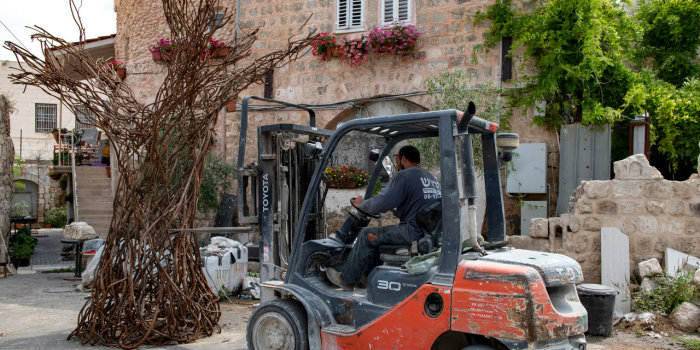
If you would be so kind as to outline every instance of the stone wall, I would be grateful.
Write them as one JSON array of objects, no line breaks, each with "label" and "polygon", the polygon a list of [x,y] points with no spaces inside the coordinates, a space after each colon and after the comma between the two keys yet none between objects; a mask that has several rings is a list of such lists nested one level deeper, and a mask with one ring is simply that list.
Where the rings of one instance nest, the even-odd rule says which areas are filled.
[{"label": "stone wall", "polygon": [[509,238],[514,247],[559,253],[572,257],[582,265],[586,282],[600,284],[601,274],[600,266],[601,260],[601,227],[615,227],[629,237],[630,265],[636,267],[639,262],[653,258],[663,261],[665,248],[671,248],[695,256],[700,256],[700,176],[696,174],[686,181],[666,181],[655,168],[651,166],[643,155],[638,154],[614,163],[615,179],[606,181],[584,181],[572,196],[569,206],[569,213],[560,217],[533,219],[531,223],[530,236],[513,236]]},{"label": "stone wall", "polygon": [[[317,110],[317,127],[334,129],[338,122],[358,117],[366,117],[371,111],[371,99],[381,96],[409,94],[425,90],[425,81],[447,71],[460,69],[470,74],[474,85],[486,82],[499,83],[499,50],[495,47],[487,53],[472,54],[474,47],[482,42],[489,23],[474,24],[475,13],[484,10],[496,0],[455,1],[445,0],[413,0],[411,21],[424,34],[420,41],[425,58],[418,60],[372,55],[364,65],[352,68],[339,57],[329,57],[325,62],[308,52],[295,62],[274,71],[273,98],[303,104],[315,105],[351,101],[347,106]],[[126,82],[141,102],[151,103],[166,73],[165,67],[152,60],[148,48],[159,39],[170,37],[160,2],[147,0],[121,0],[114,2],[117,13],[116,59],[125,60],[127,67]],[[335,32],[335,0],[275,0],[241,2],[239,14],[240,30],[244,32],[260,27],[259,38],[253,48],[253,55],[260,55],[282,47],[286,42],[286,38],[297,33],[298,27],[310,17],[306,30],[321,32]],[[512,130],[520,134],[522,142],[546,142],[551,150],[548,175],[552,189],[556,191],[558,157],[555,134],[532,123],[533,110],[517,110],[511,118]],[[302,113],[290,111],[250,113],[246,153],[247,163],[253,161],[257,154],[256,128],[261,125],[284,122],[289,123],[306,123],[307,117]],[[218,139],[214,152],[223,152],[230,161],[236,160],[240,125],[238,112],[229,112],[222,116],[217,127]],[[337,35],[341,37],[354,38],[379,25],[380,0],[365,0],[365,30]],[[231,42],[235,32],[235,0],[222,0],[221,4],[232,17],[232,21],[217,32],[214,39]],[[509,219],[509,232],[518,232],[520,212],[517,199],[506,198],[505,203]],[[399,102],[411,104],[423,109],[429,109],[432,99],[428,94],[398,98]],[[257,84],[239,96],[263,95],[263,86]],[[517,2],[517,6],[532,8],[537,2]],[[556,193],[552,193],[552,208],[556,207]],[[542,196],[528,196],[527,200],[540,200]],[[513,86],[513,81],[504,82],[504,87]]]},{"label": "stone wall", "polygon": [[10,107],[9,102],[3,94],[0,94],[0,237],[0,262],[5,262],[10,228],[10,207],[12,195],[12,167],[14,156],[14,150],[12,140],[10,136]]}]

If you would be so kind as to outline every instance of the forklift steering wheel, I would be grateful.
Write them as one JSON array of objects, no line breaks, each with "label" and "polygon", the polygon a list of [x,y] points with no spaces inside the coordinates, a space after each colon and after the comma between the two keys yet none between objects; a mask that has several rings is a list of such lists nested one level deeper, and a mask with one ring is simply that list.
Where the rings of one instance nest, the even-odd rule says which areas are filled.
[{"label": "forklift steering wheel", "polygon": [[363,215],[371,218],[378,219],[382,216],[379,215],[371,214],[364,211],[358,207],[353,204],[353,200],[357,197],[352,197],[350,200],[351,206]]}]

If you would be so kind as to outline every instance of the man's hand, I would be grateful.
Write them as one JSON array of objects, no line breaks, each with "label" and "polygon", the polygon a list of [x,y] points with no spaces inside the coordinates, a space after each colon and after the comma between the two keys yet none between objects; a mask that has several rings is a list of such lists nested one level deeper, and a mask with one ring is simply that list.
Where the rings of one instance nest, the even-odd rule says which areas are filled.
[{"label": "man's hand", "polygon": [[363,196],[357,196],[359,197],[355,197],[351,202],[355,207],[359,208],[361,204],[364,200]]}]

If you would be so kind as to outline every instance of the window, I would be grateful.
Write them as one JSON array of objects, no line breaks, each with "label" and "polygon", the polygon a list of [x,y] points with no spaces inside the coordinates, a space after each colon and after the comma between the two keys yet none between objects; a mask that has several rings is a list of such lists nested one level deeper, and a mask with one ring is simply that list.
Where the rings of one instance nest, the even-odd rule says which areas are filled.
[{"label": "window", "polygon": [[89,128],[93,128],[88,123],[87,115],[92,115],[94,121],[94,113],[91,113],[87,107],[82,105],[77,105],[76,108],[77,112],[75,125],[75,129],[78,130]]},{"label": "window", "polygon": [[57,123],[57,104],[41,104],[37,103],[35,106],[35,132],[50,132],[56,127]]},{"label": "window", "polygon": [[211,20],[209,27],[209,30],[213,31],[214,30],[222,28],[224,26],[224,22],[225,16],[223,11],[217,11],[217,12]]},{"label": "window", "polygon": [[361,29],[364,24],[364,0],[338,0],[338,4],[337,21],[336,25],[338,30],[342,30]]},{"label": "window", "polygon": [[410,21],[410,0],[382,0],[382,24],[388,24],[400,21],[406,22]]}]

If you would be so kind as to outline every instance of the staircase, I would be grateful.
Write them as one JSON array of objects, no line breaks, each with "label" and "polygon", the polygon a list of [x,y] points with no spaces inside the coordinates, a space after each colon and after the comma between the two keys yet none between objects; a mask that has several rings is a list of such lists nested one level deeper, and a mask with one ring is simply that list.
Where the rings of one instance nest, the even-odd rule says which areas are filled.
[{"label": "staircase", "polygon": [[113,197],[111,189],[111,178],[107,177],[106,171],[106,167],[77,166],[76,168],[78,211],[78,220],[85,222],[92,226],[100,238],[106,238],[111,220],[113,211]]}]

